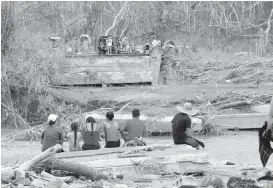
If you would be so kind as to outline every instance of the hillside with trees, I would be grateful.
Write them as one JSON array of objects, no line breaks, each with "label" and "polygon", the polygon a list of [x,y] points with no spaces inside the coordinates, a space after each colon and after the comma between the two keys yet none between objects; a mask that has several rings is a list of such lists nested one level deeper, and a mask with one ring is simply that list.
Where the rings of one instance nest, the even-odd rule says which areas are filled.
[{"label": "hillside with trees", "polygon": [[1,2],[1,58],[2,62],[1,71],[1,95],[2,125],[10,127],[28,127],[30,122],[29,105],[34,100],[40,101],[40,114],[44,114],[57,108],[54,104],[58,102],[48,89],[55,64],[59,61],[53,54],[52,44],[48,37],[55,36],[61,37],[63,43],[66,47],[72,45],[74,38],[84,34],[91,36],[95,50],[99,36],[110,35],[119,37],[126,36],[137,44],[143,44],[151,41],[152,37],[156,37],[163,41],[172,39],[177,46],[185,46],[193,54],[203,50],[218,53],[227,53],[246,52],[255,54],[262,57],[273,52],[273,1],[267,1],[229,1],[213,2],[202,1],[182,2],[178,1],[126,2],[104,2],[90,1],[86,2],[44,1],[37,2],[33,1],[25,2],[21,1],[11,2]]}]

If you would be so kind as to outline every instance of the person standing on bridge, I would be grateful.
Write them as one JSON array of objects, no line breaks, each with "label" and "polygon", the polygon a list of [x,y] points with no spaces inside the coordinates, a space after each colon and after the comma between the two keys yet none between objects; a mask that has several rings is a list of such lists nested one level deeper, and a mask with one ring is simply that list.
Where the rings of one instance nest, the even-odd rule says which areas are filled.
[{"label": "person standing on bridge", "polygon": [[[140,113],[139,109],[136,109],[132,110],[132,115],[133,119],[127,121],[124,127],[121,128],[121,135],[124,140],[125,141],[124,146],[144,146],[147,144],[143,141],[143,137],[146,136],[147,136],[147,132],[146,127],[143,121],[139,119],[140,115]],[[127,132],[128,134],[125,133]]]},{"label": "person standing on bridge", "polygon": [[107,49],[108,54],[112,54],[112,46],[113,40],[112,42],[112,37],[108,37],[106,41]]},{"label": "person standing on bridge", "polygon": [[197,149],[200,149],[205,147],[204,143],[187,135],[187,133],[191,127],[191,118],[188,116],[191,116],[196,115],[198,111],[193,109],[192,104],[187,102],[187,103],[184,104],[184,106],[177,106],[177,110],[181,112],[177,114],[176,114],[171,122],[172,124],[172,129],[174,144],[184,144],[189,145]]}]

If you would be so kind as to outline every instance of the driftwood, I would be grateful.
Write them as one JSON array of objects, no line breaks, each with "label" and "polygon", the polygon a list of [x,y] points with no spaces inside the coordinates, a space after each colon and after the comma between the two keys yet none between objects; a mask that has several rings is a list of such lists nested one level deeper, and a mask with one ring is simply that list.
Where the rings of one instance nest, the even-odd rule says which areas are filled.
[{"label": "driftwood", "polygon": [[32,159],[26,162],[21,165],[20,164],[20,169],[22,169],[24,171],[30,170],[35,166],[39,164],[41,162],[48,158],[54,154],[58,151],[62,149],[62,146],[58,144],[56,145],[55,146],[50,148],[36,156]]},{"label": "driftwood", "polygon": [[68,161],[64,161],[59,159],[53,158],[51,158],[45,162],[44,165],[48,167],[53,169],[66,171],[71,172],[72,172],[75,174],[85,176],[89,178],[93,181],[97,181],[103,179],[109,179],[109,177],[107,175],[103,174],[96,169],[91,167],[87,167],[84,165],[74,162]]},{"label": "driftwood", "polygon": [[60,144],[48,149],[42,153],[36,156],[32,159],[26,162],[19,166],[14,168],[10,167],[5,167],[1,168],[1,180],[6,182],[10,182],[12,178],[13,179],[21,179],[25,178],[25,171],[29,171],[30,170],[44,160],[49,157],[56,153],[58,150],[62,148]]},{"label": "driftwood", "polygon": [[140,157],[144,157],[147,155],[143,154],[130,154],[124,155],[125,154],[117,156],[120,158],[127,158]]},{"label": "driftwood", "polygon": [[73,181],[74,179],[74,177],[73,176],[59,177],[54,176],[44,171],[42,172],[41,173],[41,177],[43,177],[43,178],[52,180],[59,179],[63,181],[68,183]]},{"label": "driftwood", "polygon": [[247,171],[242,173],[249,179],[251,179],[260,180],[262,178],[268,177],[272,177],[272,173],[270,169],[266,168],[260,168],[262,169],[251,171]]},{"label": "driftwood", "polygon": [[247,101],[242,101],[230,103],[221,105],[217,108],[221,109],[224,109],[236,107],[244,105],[251,105],[252,101],[253,100],[245,100]]},{"label": "driftwood", "polygon": [[122,153],[121,156],[126,155],[138,153],[142,151],[153,151],[159,149],[163,150],[161,149],[171,148],[171,145],[153,145],[149,146],[146,146],[134,149],[130,151]]}]

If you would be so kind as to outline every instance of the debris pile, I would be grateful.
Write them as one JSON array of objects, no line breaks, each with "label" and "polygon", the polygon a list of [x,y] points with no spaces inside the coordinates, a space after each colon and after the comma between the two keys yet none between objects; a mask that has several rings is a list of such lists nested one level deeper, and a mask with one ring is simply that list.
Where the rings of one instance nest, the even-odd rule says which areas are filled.
[{"label": "debris pile", "polygon": [[59,145],[57,145],[51,148],[50,148],[36,156],[32,159],[18,166],[12,167],[1,166],[1,175],[2,187],[22,187],[26,186],[39,187],[50,187],[53,185],[56,187],[70,187],[67,183],[71,183],[75,180],[74,176],[57,177],[50,174],[44,171],[41,172],[41,169],[55,169],[60,170],[66,172],[70,172],[78,176],[84,176],[93,181],[98,181],[103,179],[107,181],[110,177],[110,174],[100,172],[96,169],[89,167],[76,163],[70,162],[66,162],[59,159],[54,158],[54,154],[63,148]]},{"label": "debris pile", "polygon": [[[62,148],[60,145],[56,145],[31,159],[18,166],[1,166],[1,187],[18,187],[22,188],[27,187],[52,188],[83,188],[92,187],[101,188],[105,187],[116,188],[129,188],[141,187],[150,188],[155,187],[159,188],[170,187],[177,188],[182,186],[195,187],[231,188],[240,187],[273,187],[273,178],[272,173],[268,168],[235,170],[235,168],[231,168],[227,172],[226,165],[232,165],[229,167],[236,167],[234,163],[226,162],[216,162],[210,161],[210,165],[204,170],[200,171],[199,168],[188,166],[186,170],[182,172],[165,168],[165,170],[158,167],[156,162],[152,165],[145,162],[140,154],[145,155],[152,152],[168,149],[172,146],[165,145],[158,145],[133,148],[130,150],[122,152],[117,156],[123,160],[130,159],[134,168],[150,168],[149,174],[142,172],[129,176],[125,172],[118,174],[112,174],[105,168],[92,167],[91,165],[84,165],[70,159],[57,158],[54,154]],[[187,165],[191,160],[195,161],[202,156],[196,155],[196,159],[185,157],[189,154],[185,154],[184,159],[176,160],[176,166],[180,163]],[[51,169],[51,173],[42,170],[44,169]],[[158,156],[160,161],[164,160]],[[133,156],[134,160],[131,159]]]},{"label": "debris pile", "polygon": [[[258,58],[252,57],[251,62],[229,61],[219,61],[215,60],[207,59],[203,57],[196,57],[190,56],[186,54],[182,56],[177,56],[171,55],[167,56],[166,64],[171,64],[173,70],[176,77],[178,81],[181,80],[186,81],[189,83],[195,80],[199,80],[200,83],[205,83],[212,79],[207,77],[214,71],[230,70],[226,75],[222,77],[215,80],[220,83],[236,83],[265,82],[269,82],[273,81],[273,58]],[[169,75],[173,75],[170,72]]]},{"label": "debris pile", "polygon": [[273,59],[261,62],[260,61],[252,63],[240,65],[241,66],[237,65],[235,69],[231,70],[228,74],[223,77],[219,79],[219,82],[224,83],[234,83],[238,84],[239,83],[243,83],[256,82],[257,86],[261,81],[268,82],[272,82],[273,80]]}]

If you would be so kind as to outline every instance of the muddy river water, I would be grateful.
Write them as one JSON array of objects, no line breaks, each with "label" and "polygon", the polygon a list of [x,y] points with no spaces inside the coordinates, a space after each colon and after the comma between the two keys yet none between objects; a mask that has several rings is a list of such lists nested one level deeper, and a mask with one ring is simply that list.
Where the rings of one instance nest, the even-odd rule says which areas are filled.
[{"label": "muddy river water", "polygon": [[[255,165],[257,168],[262,166],[259,158],[258,145],[258,135],[257,131],[228,131],[225,135],[219,136],[198,136],[197,138],[203,141],[206,146],[204,151],[208,153],[209,158],[220,160],[228,160],[236,163],[236,165],[242,166],[249,165]],[[9,140],[1,143],[1,164],[9,164],[20,163],[40,153],[41,147],[40,142],[35,141],[31,142],[27,141],[15,141]],[[170,136],[151,136],[147,138],[147,144],[173,144],[172,137]],[[268,160],[268,165],[273,165],[273,156]],[[67,141],[63,144],[66,151],[67,151],[68,145]],[[104,143],[101,143],[102,147],[104,146]],[[2,138],[4,136],[2,131]]]}]

